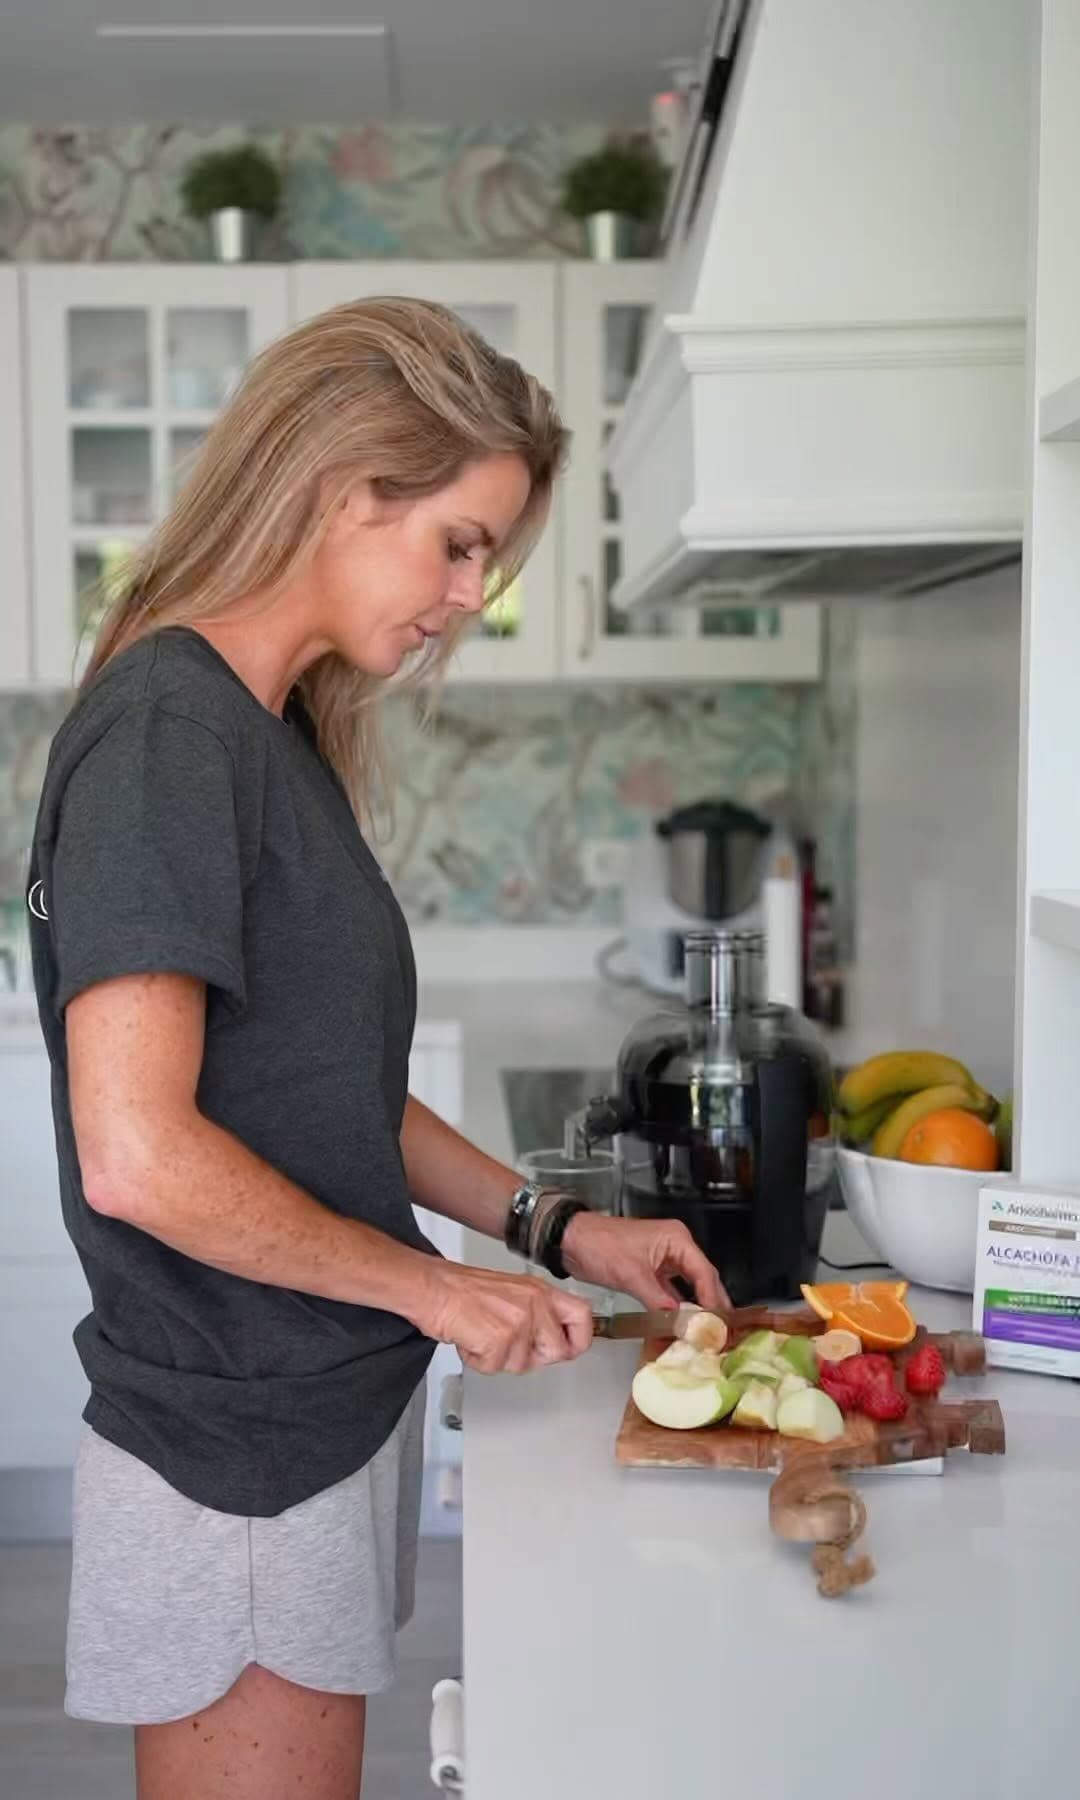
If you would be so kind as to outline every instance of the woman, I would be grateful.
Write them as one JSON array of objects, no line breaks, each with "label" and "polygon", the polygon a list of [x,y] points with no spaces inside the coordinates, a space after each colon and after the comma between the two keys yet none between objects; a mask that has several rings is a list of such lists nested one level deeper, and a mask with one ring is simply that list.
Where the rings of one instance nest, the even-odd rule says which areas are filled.
[{"label": "woman", "polygon": [[551,1268],[669,1305],[681,1276],[707,1305],[721,1300],[719,1279],[680,1226],[601,1219],[529,1188],[406,1094],[416,982],[405,922],[358,826],[375,766],[373,697],[398,672],[442,656],[543,529],[565,437],[549,394],[440,307],[390,299],[344,306],[304,325],[262,353],[218,422],[181,497],[136,562],[100,631],[86,680],[51,749],[31,863],[35,984],[54,1072],[54,1109],[64,1216],[88,1277],[94,1309],[75,1334],[91,1389],[76,1475],[67,1708],[75,1716],[134,1725],[139,1800],[346,1800],[359,1794],[366,1696],[391,1679],[394,1634],[412,1608],[424,1375],[434,1341],[451,1343],[475,1370],[523,1372],[577,1356],[590,1345],[589,1308],[552,1282],[447,1264],[419,1234],[411,1201],[507,1241]]}]

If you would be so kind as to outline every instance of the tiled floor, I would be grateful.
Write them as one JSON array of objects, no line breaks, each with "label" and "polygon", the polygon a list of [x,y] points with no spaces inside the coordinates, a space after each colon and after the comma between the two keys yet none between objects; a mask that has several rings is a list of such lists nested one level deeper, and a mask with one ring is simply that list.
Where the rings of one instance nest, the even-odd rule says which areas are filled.
[{"label": "tiled floor", "polygon": [[[5,1800],[133,1800],[129,1733],[125,1729],[95,1726],[68,1720],[62,1712],[64,1631],[69,1561],[67,1545],[0,1545],[0,1795]],[[460,1674],[461,1616],[461,1555],[459,1542],[444,1539],[422,1541],[415,1617],[400,1638],[400,1675],[394,1691],[370,1702],[363,1800],[424,1800],[436,1794],[428,1779],[427,1739],[431,1689],[438,1678]]]}]

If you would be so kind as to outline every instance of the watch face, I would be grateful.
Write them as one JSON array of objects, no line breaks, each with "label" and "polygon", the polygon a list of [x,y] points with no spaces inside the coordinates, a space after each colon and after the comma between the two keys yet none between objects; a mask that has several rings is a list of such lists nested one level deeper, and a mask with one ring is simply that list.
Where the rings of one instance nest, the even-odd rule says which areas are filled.
[{"label": "watch face", "polygon": [[539,1194],[539,1190],[534,1183],[525,1183],[512,1194],[504,1234],[504,1241],[510,1250],[523,1256],[527,1256],[529,1227]]}]

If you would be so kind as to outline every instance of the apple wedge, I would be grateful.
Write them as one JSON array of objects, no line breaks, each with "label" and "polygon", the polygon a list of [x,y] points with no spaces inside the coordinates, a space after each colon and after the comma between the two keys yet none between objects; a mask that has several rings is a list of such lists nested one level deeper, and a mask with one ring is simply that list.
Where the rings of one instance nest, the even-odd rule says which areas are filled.
[{"label": "apple wedge", "polygon": [[651,1362],[637,1371],[632,1386],[632,1397],[640,1412],[653,1423],[666,1428],[678,1430],[696,1429],[719,1421],[734,1409],[739,1398],[737,1389],[722,1377],[703,1381],[695,1378],[688,1370],[661,1366]]},{"label": "apple wedge", "polygon": [[843,1416],[835,1401],[820,1389],[808,1386],[788,1395],[780,1401],[777,1411],[776,1427],[781,1435],[803,1439],[818,1443],[827,1443],[844,1435],[845,1427]]},{"label": "apple wedge", "polygon": [[752,1382],[742,1394],[732,1416],[732,1423],[737,1426],[773,1430],[777,1429],[777,1400],[775,1391],[764,1383]]}]

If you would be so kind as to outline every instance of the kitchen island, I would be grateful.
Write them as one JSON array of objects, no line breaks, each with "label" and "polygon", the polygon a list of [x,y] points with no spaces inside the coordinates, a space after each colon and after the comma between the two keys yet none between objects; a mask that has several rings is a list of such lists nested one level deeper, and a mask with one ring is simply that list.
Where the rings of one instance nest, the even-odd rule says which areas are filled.
[{"label": "kitchen island", "polygon": [[[466,1377],[464,1601],[468,1800],[712,1800],[728,1791],[764,1800],[829,1800],[859,1789],[880,1800],[1011,1800],[1020,1793],[1067,1793],[1075,1785],[1076,1595],[1080,1587],[1080,1388],[1061,1379],[997,1372],[955,1389],[994,1394],[1003,1406],[1009,1440],[1004,1459],[952,1454],[942,1477],[872,1472],[857,1478],[871,1514],[865,1542],[879,1569],[872,1585],[838,1601],[818,1597],[806,1547],[782,1545],[767,1530],[768,1475],[618,1469],[612,1447],[638,1357],[637,1345],[600,1342],[576,1364],[526,1379]],[[913,1310],[934,1330],[969,1325],[969,1300],[913,1289]],[[827,1227],[832,1256],[844,1258],[847,1219],[833,1215]]]}]

